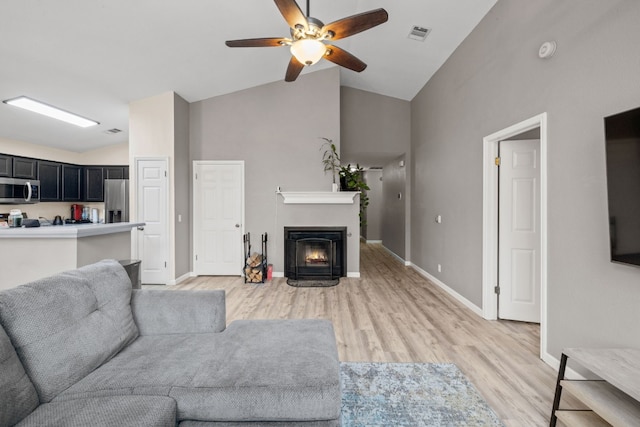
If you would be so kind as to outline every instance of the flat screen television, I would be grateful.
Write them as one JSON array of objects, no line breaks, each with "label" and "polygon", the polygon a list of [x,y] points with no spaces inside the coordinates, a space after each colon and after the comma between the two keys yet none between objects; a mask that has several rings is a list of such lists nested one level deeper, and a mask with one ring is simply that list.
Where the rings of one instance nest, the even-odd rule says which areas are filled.
[{"label": "flat screen television", "polygon": [[632,110],[613,115],[605,118],[606,160],[609,221],[611,261],[640,266],[640,107]]}]

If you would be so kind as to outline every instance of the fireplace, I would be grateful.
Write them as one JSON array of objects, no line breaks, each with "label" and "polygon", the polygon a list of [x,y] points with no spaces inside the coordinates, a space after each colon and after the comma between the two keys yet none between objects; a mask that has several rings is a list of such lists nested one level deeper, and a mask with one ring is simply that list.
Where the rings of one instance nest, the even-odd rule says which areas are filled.
[{"label": "fireplace", "polygon": [[295,286],[313,286],[313,285],[297,283],[306,281],[320,283],[324,281],[329,285],[338,283],[340,277],[346,276],[346,227],[284,227],[285,253],[285,275],[288,279],[288,283]]}]

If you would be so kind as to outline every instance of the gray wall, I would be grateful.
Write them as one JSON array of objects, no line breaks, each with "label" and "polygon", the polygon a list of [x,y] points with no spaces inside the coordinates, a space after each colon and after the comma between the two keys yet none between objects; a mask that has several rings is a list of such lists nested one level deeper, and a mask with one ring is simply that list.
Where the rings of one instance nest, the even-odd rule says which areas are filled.
[{"label": "gray wall", "polygon": [[[347,87],[342,87],[340,100],[341,104],[341,139],[342,143],[341,156],[343,163],[358,163],[364,166],[384,166],[403,155],[405,161],[402,182],[390,181],[392,187],[402,186],[403,195],[401,212],[397,198],[389,206],[385,206],[381,227],[383,244],[405,260],[410,260],[411,222],[409,205],[411,201],[412,174],[410,173],[411,163],[411,102]],[[398,179],[397,170],[394,169],[388,173]],[[384,190],[389,194],[397,192],[394,188]],[[400,213],[404,213],[404,218],[397,217]],[[402,229],[403,236],[396,234]],[[383,181],[383,189],[388,184]],[[367,239],[373,239],[368,234]]]},{"label": "gray wall", "polygon": [[340,150],[339,72],[337,67],[300,76],[296,82],[288,83],[282,81],[196,102],[190,105],[190,146],[191,160],[245,160],[245,230],[256,236],[266,232],[270,233],[269,260],[277,271],[282,271],[283,245],[283,231],[276,226],[276,206],[282,200],[275,192],[277,185],[284,191],[331,191],[332,176],[323,172],[321,145],[320,137],[331,138]]},{"label": "gray wall", "polygon": [[[405,219],[407,210],[407,177],[406,156],[403,155],[398,157],[385,165],[383,171],[383,188],[382,192],[383,202],[383,213],[382,242],[385,247],[404,260],[409,260],[406,250],[406,235],[407,225]],[[400,166],[401,162],[406,166]]]},{"label": "gray wall", "polygon": [[382,240],[383,216],[383,209],[384,205],[383,192],[382,170],[368,170],[363,173],[364,179],[370,189],[366,192],[369,199],[369,205],[365,212],[366,225],[361,231],[361,235],[367,240]]},{"label": "gray wall", "polygon": [[411,139],[410,116],[410,102],[348,87],[341,87],[340,105],[341,113],[341,158],[344,164],[349,163],[355,164],[359,163],[364,166],[382,166],[392,159],[409,151]]},{"label": "gray wall", "polygon": [[[480,307],[482,302],[482,137],[543,112],[548,112],[548,350],[557,358],[564,346],[618,346],[639,347],[640,269],[609,263],[607,204],[603,117],[640,106],[640,64],[638,46],[640,38],[640,3],[636,0],[500,0],[412,102],[413,199],[411,215],[413,232],[412,261]],[[542,60],[537,57],[538,47],[547,40],[556,40],[559,48],[552,59]],[[443,214],[443,223],[439,225],[432,220],[438,214]],[[435,267],[438,262],[443,263],[443,272],[439,275]]]},{"label": "gray wall", "polygon": [[175,176],[175,278],[178,278],[192,271],[191,242],[191,180],[189,150],[189,104],[178,95],[174,93],[174,136]]}]

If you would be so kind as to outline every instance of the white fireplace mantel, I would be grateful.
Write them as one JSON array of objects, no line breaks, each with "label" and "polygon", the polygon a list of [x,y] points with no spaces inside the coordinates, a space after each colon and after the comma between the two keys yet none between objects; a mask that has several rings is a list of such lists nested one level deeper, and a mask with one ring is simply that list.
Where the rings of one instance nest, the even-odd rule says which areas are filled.
[{"label": "white fireplace mantel", "polygon": [[330,192],[308,192],[278,192],[284,198],[284,204],[354,204],[355,196],[361,192],[348,192],[344,191]]}]

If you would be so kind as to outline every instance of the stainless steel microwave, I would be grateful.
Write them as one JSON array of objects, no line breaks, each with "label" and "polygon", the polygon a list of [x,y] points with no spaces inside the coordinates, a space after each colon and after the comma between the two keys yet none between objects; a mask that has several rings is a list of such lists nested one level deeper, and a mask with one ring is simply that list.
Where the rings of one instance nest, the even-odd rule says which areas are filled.
[{"label": "stainless steel microwave", "polygon": [[38,203],[40,198],[40,180],[29,180],[13,178],[0,178],[0,204],[27,204]]}]

